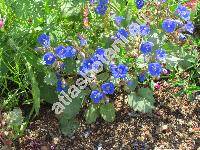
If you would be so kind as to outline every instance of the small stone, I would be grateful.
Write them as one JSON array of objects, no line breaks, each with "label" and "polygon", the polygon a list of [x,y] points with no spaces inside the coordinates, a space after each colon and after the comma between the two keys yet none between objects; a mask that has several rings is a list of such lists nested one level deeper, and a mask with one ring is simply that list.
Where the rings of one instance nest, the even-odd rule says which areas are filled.
[{"label": "small stone", "polygon": [[101,150],[102,148],[102,144],[100,142],[97,147],[97,150]]},{"label": "small stone", "polygon": [[72,136],[71,138],[72,140],[75,139],[75,136]]},{"label": "small stone", "polygon": [[54,144],[58,144],[59,140],[58,136],[57,138],[56,136],[54,139],[53,137],[53,142]]},{"label": "small stone", "polygon": [[90,133],[90,131],[86,131],[84,134],[84,136],[85,138],[89,137]]}]

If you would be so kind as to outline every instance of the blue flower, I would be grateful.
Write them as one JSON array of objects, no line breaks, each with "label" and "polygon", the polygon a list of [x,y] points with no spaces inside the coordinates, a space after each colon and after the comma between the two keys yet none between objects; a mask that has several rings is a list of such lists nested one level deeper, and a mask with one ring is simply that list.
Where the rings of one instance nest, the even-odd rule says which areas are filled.
[{"label": "blue flower", "polygon": [[109,83],[105,83],[101,85],[101,88],[105,94],[113,94],[114,92],[114,88],[115,88],[113,83],[111,82],[107,82]]},{"label": "blue flower", "polygon": [[139,73],[138,80],[140,82],[144,82],[146,79],[146,73],[141,73],[140,75]]},{"label": "blue flower", "polygon": [[80,71],[83,71],[81,72],[86,73],[92,69],[92,65],[94,62],[90,57],[89,59],[85,59],[82,63],[82,65],[80,67]]},{"label": "blue flower", "polygon": [[99,5],[104,5],[108,4],[109,1],[107,0],[100,0],[99,3]]},{"label": "blue flower", "polygon": [[66,91],[67,90],[67,86],[64,84],[62,80],[58,80],[56,90],[57,92]]},{"label": "blue flower", "polygon": [[156,56],[157,60],[162,61],[166,59],[166,53],[164,49],[160,49],[156,50]]},{"label": "blue flower", "polygon": [[47,52],[43,57],[43,61],[44,61],[46,65],[52,65],[56,60],[56,58],[53,53],[49,52]]},{"label": "blue flower", "polygon": [[125,18],[121,16],[118,16],[114,18],[116,25],[118,25],[118,27]]},{"label": "blue flower", "polygon": [[75,56],[77,52],[76,48],[75,50],[73,46],[67,46],[66,49],[66,57],[71,58]]},{"label": "blue flower", "polygon": [[125,78],[128,71],[128,67],[122,64],[121,64],[117,66],[115,65],[110,65],[110,69],[112,73],[112,74],[114,77],[115,78]]},{"label": "blue flower", "polygon": [[162,29],[166,32],[170,33],[175,31],[176,27],[176,22],[174,20],[170,19],[167,19],[163,21],[162,25]]},{"label": "blue flower", "polygon": [[50,37],[49,36],[45,34],[41,34],[38,38],[37,40],[39,44],[40,44],[44,47],[46,48],[50,47]]},{"label": "blue flower", "polygon": [[182,21],[178,20],[174,20],[176,23],[178,27],[182,27],[184,24]]},{"label": "blue flower", "polygon": [[100,58],[97,57],[97,55],[103,56],[104,59],[106,59],[105,54],[105,50],[102,48],[97,48],[92,58],[93,61],[102,61],[98,59]]},{"label": "blue flower", "polygon": [[151,53],[152,49],[154,45],[152,42],[147,42],[149,41],[146,42],[141,44],[140,49],[141,52],[145,55]]},{"label": "blue flower", "polygon": [[162,72],[162,68],[161,64],[156,62],[157,63],[150,63],[148,66],[148,70],[151,76],[159,76]]},{"label": "blue flower", "polygon": [[55,48],[55,52],[58,57],[62,59],[66,58],[66,55],[67,51],[65,47],[63,46],[59,46]]},{"label": "blue flower", "polygon": [[[125,37],[126,39],[128,36],[128,32],[124,29],[119,29],[117,33],[118,33]],[[116,36],[119,38],[121,37],[117,34]]]},{"label": "blue flower", "polygon": [[99,90],[93,90],[90,95],[90,97],[96,105],[97,104],[104,98],[104,97],[103,93],[98,91]]},{"label": "blue flower", "polygon": [[136,0],[135,2],[138,9],[141,9],[144,5],[144,0]]},{"label": "blue flower", "polygon": [[178,34],[179,38],[180,41],[185,41],[187,39],[185,35],[181,33]]},{"label": "blue flower", "polygon": [[96,13],[101,15],[105,15],[106,12],[108,7],[106,6],[108,5],[103,5],[99,4],[96,8]]},{"label": "blue flower", "polygon": [[186,21],[190,20],[190,12],[185,6],[179,5],[176,10],[177,13],[180,17],[181,18]]},{"label": "blue flower", "polygon": [[190,33],[193,33],[194,31],[194,26],[192,22],[188,21],[187,24],[185,24],[184,28],[186,28],[184,29]]},{"label": "blue flower", "polygon": [[129,31],[131,36],[135,37],[135,36],[140,34],[140,25],[139,25],[136,23],[131,23],[133,24],[129,25],[128,29],[129,27]]},{"label": "blue flower", "polygon": [[76,54],[76,50],[71,46],[63,47],[65,46],[58,46],[55,50],[55,51],[57,55],[60,59],[71,58],[75,56]]},{"label": "blue flower", "polygon": [[150,32],[150,27],[147,25],[141,25],[140,28],[140,34],[143,36],[148,35]]},{"label": "blue flower", "polygon": [[79,42],[80,42],[80,46],[86,46],[87,44],[87,40],[81,36],[78,36]]}]

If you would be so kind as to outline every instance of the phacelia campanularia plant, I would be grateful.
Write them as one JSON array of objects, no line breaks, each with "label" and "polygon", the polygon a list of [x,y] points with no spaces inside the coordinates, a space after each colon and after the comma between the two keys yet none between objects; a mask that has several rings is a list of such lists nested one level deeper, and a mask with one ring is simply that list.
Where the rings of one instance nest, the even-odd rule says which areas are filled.
[{"label": "phacelia campanularia plant", "polygon": [[[168,2],[163,0],[161,1],[156,0],[151,2],[140,0],[136,0],[127,4],[127,10],[129,5],[135,6],[135,12],[131,11],[130,17],[123,13],[120,14],[110,1],[106,0],[100,0],[98,1],[92,0],[87,5],[87,22],[91,20],[90,25],[98,22],[104,31],[110,30],[109,35],[107,32],[101,34],[103,41],[107,44],[101,43],[94,43],[90,37],[91,31],[98,31],[94,26],[88,26],[86,30],[83,34],[75,33],[76,40],[70,44],[64,43],[52,46],[50,42],[50,36],[46,34],[41,34],[38,38],[42,55],[43,64],[49,69],[55,71],[57,82],[55,86],[58,96],[63,91],[68,93],[70,97],[79,97],[82,105],[87,106],[86,117],[86,121],[90,122],[94,122],[98,116],[98,111],[106,121],[112,121],[115,115],[111,96],[116,90],[125,92],[129,94],[127,103],[135,110],[146,113],[151,111],[153,107],[154,101],[152,90],[149,83],[154,83],[155,90],[159,88],[156,82],[164,76],[169,75],[167,65],[170,63],[169,60],[174,50],[170,48],[169,43],[181,46],[190,40],[190,36],[194,30],[194,26],[190,20],[190,10],[182,4],[177,4],[176,10],[169,6]],[[80,78],[87,78],[86,85],[81,85],[82,93],[79,86],[71,88],[72,85],[75,85]],[[112,110],[110,114],[106,114],[106,109]],[[96,111],[94,116],[90,116],[91,111]],[[80,94],[71,94],[73,90]],[[64,113],[69,111],[65,108]],[[73,105],[73,101],[68,104]],[[90,17],[89,12],[92,14]]]}]

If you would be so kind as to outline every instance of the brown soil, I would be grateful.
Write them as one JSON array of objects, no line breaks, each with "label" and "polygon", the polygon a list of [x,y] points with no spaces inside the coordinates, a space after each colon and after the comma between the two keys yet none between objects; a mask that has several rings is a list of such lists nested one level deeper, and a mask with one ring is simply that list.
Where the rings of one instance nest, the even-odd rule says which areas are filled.
[{"label": "brown soil", "polygon": [[98,119],[96,123],[88,126],[79,114],[80,127],[72,137],[64,137],[60,131],[58,122],[54,114],[51,110],[51,107],[44,106],[41,110],[40,116],[32,122],[30,124],[23,137],[19,138],[15,143],[16,150],[24,149],[25,150],[48,150],[52,149],[61,150],[107,150],[111,149],[116,150],[126,150],[133,149],[138,150],[143,149],[147,150],[152,149],[166,149],[195,150],[200,147],[200,133],[199,118],[200,114],[199,109],[199,100],[195,100],[191,102],[188,100],[186,95],[181,95],[176,97],[171,93],[176,93],[181,90],[179,87],[173,88],[163,82],[161,88],[155,92],[156,106],[152,114],[145,114],[134,111],[123,102],[124,96],[121,95],[114,101],[117,108],[117,117],[114,123],[105,123],[102,119]]}]

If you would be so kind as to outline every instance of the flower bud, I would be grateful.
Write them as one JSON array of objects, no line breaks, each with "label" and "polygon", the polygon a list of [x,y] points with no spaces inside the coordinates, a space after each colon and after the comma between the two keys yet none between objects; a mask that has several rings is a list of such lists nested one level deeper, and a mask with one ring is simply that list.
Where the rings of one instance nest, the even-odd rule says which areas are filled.
[{"label": "flower bud", "polygon": [[159,83],[155,83],[154,86],[155,89],[160,89],[160,87],[161,87]]},{"label": "flower bud", "polygon": [[164,67],[162,71],[164,75],[170,74],[168,73],[170,72],[166,69]]},{"label": "flower bud", "polygon": [[3,19],[0,19],[0,27],[1,29],[4,25],[4,23]]}]

